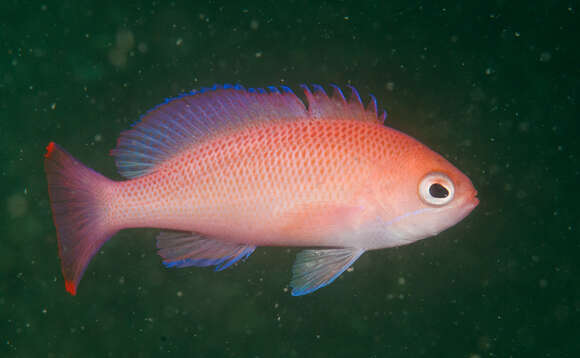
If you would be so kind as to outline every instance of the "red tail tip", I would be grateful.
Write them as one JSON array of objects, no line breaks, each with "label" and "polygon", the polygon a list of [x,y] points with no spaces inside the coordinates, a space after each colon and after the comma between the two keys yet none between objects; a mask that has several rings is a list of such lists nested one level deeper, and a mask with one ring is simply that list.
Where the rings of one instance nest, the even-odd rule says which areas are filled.
[{"label": "red tail tip", "polygon": [[67,292],[74,296],[76,295],[76,286],[73,282],[66,280],[65,283],[65,287]]},{"label": "red tail tip", "polygon": [[55,143],[54,142],[51,142],[47,145],[46,149],[45,158],[49,158],[54,149],[55,145]]}]

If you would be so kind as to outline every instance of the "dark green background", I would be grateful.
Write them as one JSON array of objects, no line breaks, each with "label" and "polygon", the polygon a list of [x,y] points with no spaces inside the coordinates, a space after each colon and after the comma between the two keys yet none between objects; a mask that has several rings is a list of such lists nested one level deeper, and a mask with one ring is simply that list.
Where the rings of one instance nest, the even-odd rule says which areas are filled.
[{"label": "dark green background", "polygon": [[[578,2],[569,1],[410,2],[216,2],[142,1],[120,6],[118,1],[2,1],[0,7],[0,207],[0,356],[25,357],[185,356],[201,357],[578,357],[580,353],[579,183],[578,98],[580,75]],[[438,236],[404,247],[367,253],[355,265],[355,270],[317,293],[294,299],[286,290],[296,249],[261,248],[245,263],[219,274],[207,269],[166,270],[161,264],[154,247],[155,230],[127,230],[116,235],[91,262],[75,298],[67,294],[61,277],[42,164],[43,147],[53,139],[90,167],[119,180],[109,153],[120,133],[149,108],[183,91],[223,82],[257,86],[284,84],[297,88],[298,83],[354,84],[364,96],[373,92],[389,113],[388,124],[406,132],[443,154],[473,179],[482,203],[465,221]]]}]

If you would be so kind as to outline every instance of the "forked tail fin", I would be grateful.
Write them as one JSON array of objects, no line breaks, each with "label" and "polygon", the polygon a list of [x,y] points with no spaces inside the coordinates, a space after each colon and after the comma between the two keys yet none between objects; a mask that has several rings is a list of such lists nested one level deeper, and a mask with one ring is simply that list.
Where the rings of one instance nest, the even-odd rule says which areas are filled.
[{"label": "forked tail fin", "polygon": [[57,232],[60,260],[66,289],[71,295],[76,295],[77,287],[90,260],[99,249],[117,230],[107,226],[103,219],[102,195],[106,187],[112,184],[112,181],[80,163],[58,145],[52,142],[47,146],[44,163],[53,217]]}]

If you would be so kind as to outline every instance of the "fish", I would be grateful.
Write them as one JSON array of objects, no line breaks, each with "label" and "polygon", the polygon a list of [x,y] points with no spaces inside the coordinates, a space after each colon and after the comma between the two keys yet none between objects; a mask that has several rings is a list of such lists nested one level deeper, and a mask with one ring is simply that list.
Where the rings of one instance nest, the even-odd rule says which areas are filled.
[{"label": "fish", "polygon": [[44,165],[66,292],[76,296],[79,283],[91,259],[107,240],[123,229],[152,228],[161,230],[156,239],[157,252],[166,268],[203,267],[213,266],[218,272],[246,259],[260,246],[301,247],[292,268],[290,287],[292,296],[306,295],[332,283],[366,251],[406,245],[435,235],[461,221],[479,204],[477,192],[469,178],[443,157],[412,137],[385,125],[386,111],[379,111],[375,97],[371,95],[365,107],[357,90],[351,85],[348,99],[337,85],[329,85],[331,95],[320,85],[300,85],[304,95],[300,98],[288,87],[246,88],[241,85],[224,84],[185,93],[170,99],[148,111],[129,129],[121,133],[112,155],[119,173],[125,180],[112,180],[85,166],[54,142],[47,144]]}]

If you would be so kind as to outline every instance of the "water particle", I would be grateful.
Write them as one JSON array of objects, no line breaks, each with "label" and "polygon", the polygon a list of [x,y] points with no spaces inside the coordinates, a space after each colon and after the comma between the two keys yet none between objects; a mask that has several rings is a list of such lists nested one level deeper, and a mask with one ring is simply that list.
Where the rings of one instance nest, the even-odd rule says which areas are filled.
[{"label": "water particle", "polygon": [[539,57],[539,61],[545,63],[550,61],[552,57],[551,53],[546,51],[544,52],[542,52]]},{"label": "water particle", "polygon": [[404,277],[399,277],[398,282],[399,285],[405,285],[406,281]]},{"label": "water particle", "polygon": [[255,57],[257,58],[261,58],[263,54],[263,52],[261,51],[259,51],[255,53]]},{"label": "water particle", "polygon": [[251,19],[250,25],[250,29],[254,30],[258,30],[259,26],[259,21],[258,21],[254,19],[252,21]]},{"label": "water particle", "polygon": [[176,41],[176,45],[179,46],[181,46],[183,44],[183,40],[182,38],[178,38]]},{"label": "water particle", "polygon": [[27,201],[25,197],[19,194],[14,194],[8,198],[6,204],[6,208],[11,218],[16,218],[21,217],[25,215],[27,211]]},{"label": "water particle", "polygon": [[116,36],[115,45],[109,52],[109,61],[113,66],[121,68],[126,66],[128,54],[130,53],[134,46],[134,42],[135,42],[133,33],[129,30],[124,29],[117,32]]},{"label": "water particle", "polygon": [[144,42],[140,42],[137,48],[140,53],[146,53],[148,50],[148,45]]}]

